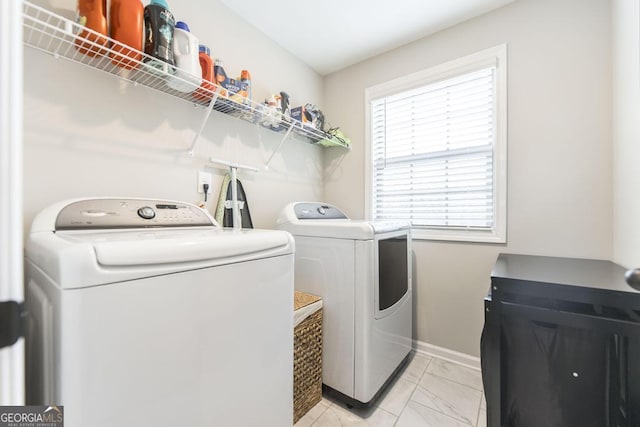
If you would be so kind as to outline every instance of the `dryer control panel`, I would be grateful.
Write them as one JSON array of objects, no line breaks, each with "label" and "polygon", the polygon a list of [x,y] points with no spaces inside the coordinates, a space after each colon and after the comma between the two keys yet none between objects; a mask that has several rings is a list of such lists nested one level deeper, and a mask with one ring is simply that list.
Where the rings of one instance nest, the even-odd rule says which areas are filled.
[{"label": "dryer control panel", "polygon": [[295,215],[299,219],[349,219],[344,213],[334,206],[318,203],[297,203],[294,208]]},{"label": "dryer control panel", "polygon": [[201,208],[187,203],[162,200],[132,199],[98,199],[88,199],[70,203],[60,210],[55,223],[55,230],[76,230],[96,229],[129,228],[203,226],[217,226],[215,220]]}]

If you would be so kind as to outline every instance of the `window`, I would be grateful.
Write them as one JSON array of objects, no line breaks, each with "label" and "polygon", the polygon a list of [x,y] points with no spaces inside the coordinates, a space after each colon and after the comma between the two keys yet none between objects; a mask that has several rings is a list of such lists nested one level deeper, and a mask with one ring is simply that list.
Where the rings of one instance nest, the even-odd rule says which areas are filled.
[{"label": "window", "polygon": [[414,238],[506,243],[506,46],[502,45],[414,74],[366,89],[367,129],[367,215],[374,220],[407,220],[411,222]]}]

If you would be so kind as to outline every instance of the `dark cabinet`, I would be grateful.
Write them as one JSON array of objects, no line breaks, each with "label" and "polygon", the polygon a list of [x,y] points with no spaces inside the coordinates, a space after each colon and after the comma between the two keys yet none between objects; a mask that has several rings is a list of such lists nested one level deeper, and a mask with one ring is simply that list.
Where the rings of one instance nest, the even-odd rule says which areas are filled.
[{"label": "dark cabinet", "polygon": [[485,301],[485,322],[481,345],[482,372],[487,404],[488,427],[573,427],[640,427],[640,292],[626,284],[624,277],[624,268],[610,261],[500,254],[491,275],[491,287]]}]

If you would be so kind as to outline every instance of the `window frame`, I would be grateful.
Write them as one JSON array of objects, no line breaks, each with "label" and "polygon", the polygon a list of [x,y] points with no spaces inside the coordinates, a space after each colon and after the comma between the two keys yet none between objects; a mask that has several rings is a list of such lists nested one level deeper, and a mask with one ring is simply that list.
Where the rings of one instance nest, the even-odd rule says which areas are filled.
[{"label": "window frame", "polygon": [[495,139],[493,148],[494,216],[494,227],[490,230],[481,230],[469,228],[421,227],[412,227],[412,238],[416,239],[490,243],[507,243],[507,44],[497,46],[383,83],[365,88],[365,147],[364,151],[365,175],[365,217],[371,220],[373,216],[372,200],[373,170],[372,163],[371,106],[372,101],[467,73],[489,66],[496,66],[495,99]]}]

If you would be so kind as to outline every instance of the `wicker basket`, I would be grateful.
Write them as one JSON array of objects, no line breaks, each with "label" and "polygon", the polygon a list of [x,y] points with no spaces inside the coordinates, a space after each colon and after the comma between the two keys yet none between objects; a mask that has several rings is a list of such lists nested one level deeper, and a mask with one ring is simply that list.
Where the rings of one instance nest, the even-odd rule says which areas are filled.
[{"label": "wicker basket", "polygon": [[[294,424],[321,400],[322,396],[322,309],[320,308],[305,319],[294,328]],[[320,300],[320,297],[295,291],[294,306],[295,310]]]}]

